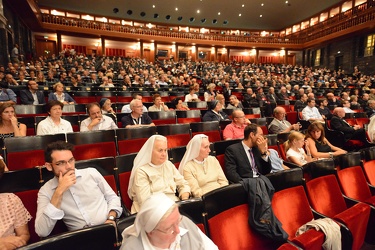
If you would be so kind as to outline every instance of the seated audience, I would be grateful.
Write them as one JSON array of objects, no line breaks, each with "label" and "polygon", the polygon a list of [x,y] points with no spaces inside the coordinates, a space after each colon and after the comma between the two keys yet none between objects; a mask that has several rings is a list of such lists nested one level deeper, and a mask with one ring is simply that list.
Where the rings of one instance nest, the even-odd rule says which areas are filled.
[{"label": "seated audience", "polygon": [[307,130],[306,139],[308,142],[309,151],[311,152],[312,157],[317,158],[331,158],[334,156],[342,155],[347,153],[348,152],[344,150],[331,144],[325,137],[325,130],[323,125],[319,122],[314,122],[309,125],[309,126]]},{"label": "seated audience", "polygon": [[267,142],[267,149],[268,153],[267,153],[271,162],[271,173],[272,173],[288,169],[290,168],[288,167],[284,164],[283,160],[280,156],[277,150],[269,148],[268,147],[268,140],[266,140]]},{"label": "seated audience", "polygon": [[[26,245],[30,237],[28,226],[28,223],[32,218],[30,214],[24,206],[20,198],[15,195],[11,193],[0,193],[0,234],[0,249],[8,250],[12,250]],[[0,164],[0,182],[6,166],[1,159],[2,164]]]},{"label": "seated audience", "polygon": [[204,100],[207,102],[214,101],[216,96],[215,90],[216,86],[216,84],[215,83],[211,83],[207,86],[207,90],[208,91],[204,92]]},{"label": "seated audience", "polygon": [[350,103],[348,100],[342,100],[342,105],[345,112],[346,113],[355,113],[350,107],[351,104]]},{"label": "seated audience", "polygon": [[174,109],[177,110],[182,110],[182,111],[186,110],[190,110],[187,106],[183,104],[183,102],[181,98],[177,97],[178,98],[173,99],[172,104],[174,105]]},{"label": "seated audience", "polygon": [[[130,106],[130,102],[129,104],[124,105],[121,110],[121,113],[131,113],[132,111]],[[139,93],[133,93],[132,96],[133,99],[132,100],[138,99],[138,100],[142,101],[142,95]],[[144,112],[148,112],[147,108],[144,105],[142,109],[143,111]]]},{"label": "seated audience", "polygon": [[75,104],[75,102],[74,100],[68,93],[64,92],[64,86],[61,82],[57,82],[57,83],[53,85],[53,90],[56,92],[51,92],[48,97],[48,101],[55,100],[57,100],[63,103],[64,104]]},{"label": "seated audience", "polygon": [[292,125],[290,122],[285,119],[286,113],[284,108],[282,107],[276,107],[273,112],[274,118],[270,124],[269,123],[268,130],[270,134],[273,134],[286,133],[290,132],[294,130],[298,132],[301,126],[299,123],[295,124]]},{"label": "seated audience", "polygon": [[124,128],[133,128],[145,126],[155,126],[155,125],[152,121],[152,120],[148,115],[143,113],[143,107],[144,107],[142,103],[143,102],[138,99],[133,99],[130,104],[130,105],[132,111],[129,115],[125,116],[121,119],[122,124]]},{"label": "seated audience", "polygon": [[7,103],[13,104],[17,104],[17,96],[13,90],[9,88],[8,82],[0,81],[0,89],[1,87],[0,94],[0,104]]},{"label": "seated audience", "polygon": [[94,102],[96,103],[91,103],[87,104],[87,111],[89,115],[89,117],[82,121],[80,125],[80,132],[89,131],[104,130],[117,129],[118,127],[112,118],[108,116],[102,115],[102,112],[99,103]]},{"label": "seated audience", "polygon": [[257,177],[261,175],[269,174],[272,168],[267,149],[267,141],[263,136],[263,132],[261,128],[256,124],[250,124],[246,126],[244,133],[244,139],[240,142],[232,145],[227,148],[225,152],[225,164],[226,176],[229,181],[233,183],[238,183],[241,179]]},{"label": "seated audience", "polygon": [[[175,201],[188,199],[190,195],[190,188],[187,181],[183,177],[176,168],[173,163],[168,160],[167,145],[167,138],[160,135],[152,135],[146,142],[138,153],[134,160],[133,166],[129,182],[128,191],[128,195],[133,201],[131,209],[132,214],[138,212],[144,201],[153,194],[158,193],[165,193],[171,200]],[[178,198],[176,195],[176,190],[178,194]]]},{"label": "seated audience", "polygon": [[[287,160],[299,166],[302,166],[309,162],[313,161],[312,155],[311,155],[309,147],[309,143],[306,139],[305,141],[305,136],[301,133],[296,131],[292,131],[288,137],[288,141],[285,142],[285,146],[286,156]],[[302,148],[305,147],[306,149],[307,154],[306,154],[304,149]]]},{"label": "seated audience", "polygon": [[110,82],[109,78],[106,76],[105,75],[102,79],[102,83],[98,86],[101,87],[110,87],[110,88],[114,87],[114,84]]},{"label": "seated audience", "polygon": [[228,124],[225,128],[223,132],[223,136],[224,140],[241,139],[245,138],[244,137],[244,130],[247,125],[252,123],[245,117],[245,115],[243,111],[239,109],[235,109],[232,113],[232,123]]},{"label": "seated audience", "polygon": [[358,140],[362,141],[365,145],[367,143],[365,130],[358,125],[356,125],[352,126],[345,121],[345,110],[341,107],[339,107],[334,109],[333,114],[330,125],[333,130],[337,130],[343,132],[344,136],[346,140],[352,140],[350,139]]},{"label": "seated audience", "polygon": [[27,128],[25,124],[19,123],[17,119],[14,106],[10,103],[2,103],[4,104],[0,104],[0,139],[4,140],[5,138],[26,136],[26,132]]},{"label": "seated audience", "polygon": [[375,116],[372,116],[370,119],[370,121],[368,125],[367,134],[370,140],[370,142],[375,142]]},{"label": "seated audience", "polygon": [[191,191],[193,197],[200,197],[205,194],[215,189],[228,185],[228,180],[227,180],[218,160],[213,156],[209,156],[210,150],[210,143],[207,136],[203,134],[197,134],[191,139],[186,148],[186,151],[180,163],[179,167],[179,171],[184,177],[184,178],[189,184]]},{"label": "seated audience", "polygon": [[192,84],[189,88],[189,94],[185,95],[185,101],[183,102],[196,102],[201,100],[199,99],[197,94],[195,94],[196,92],[195,93],[195,88]]},{"label": "seated audience", "polygon": [[230,102],[227,107],[227,109],[242,109],[244,108],[242,104],[235,95],[231,95],[229,98],[229,102]]},{"label": "seated audience", "polygon": [[306,94],[302,94],[300,97],[300,99],[295,102],[294,107],[294,111],[298,112],[298,111],[303,109],[307,106],[307,102],[308,98]]},{"label": "seated audience", "polygon": [[256,97],[256,95],[253,91],[250,87],[246,89],[246,93],[244,94],[242,103],[245,108],[259,107],[259,103]]},{"label": "seated audience", "polygon": [[152,112],[159,111],[168,111],[169,109],[167,105],[163,102],[162,103],[162,99],[160,95],[161,94],[155,94],[154,93],[153,98],[154,105],[150,106],[148,109],[148,111]]},{"label": "seated audience", "polygon": [[20,91],[20,96],[21,104],[28,105],[33,105],[44,104],[46,103],[45,99],[44,94],[43,92],[38,90],[38,83],[34,81],[30,80],[27,84],[28,89]]},{"label": "seated audience", "polygon": [[203,122],[210,121],[218,121],[225,120],[229,119],[227,114],[226,113],[222,111],[223,106],[222,105],[218,100],[215,100],[209,103],[208,102],[209,110],[203,115],[202,120]]},{"label": "seated audience", "polygon": [[185,249],[218,250],[217,246],[189,219],[179,213],[178,204],[171,200],[163,193],[157,193],[146,199],[140,210],[137,214],[134,224],[126,228],[122,233],[123,241],[120,250],[135,249]]},{"label": "seated audience", "polygon": [[115,116],[116,114],[111,105],[112,105],[112,103],[110,99],[106,98],[101,98],[100,102],[99,103],[99,104],[101,108],[102,114],[113,114]]},{"label": "seated audience", "polygon": [[37,128],[37,135],[55,134],[64,133],[68,133],[73,132],[72,126],[70,122],[61,118],[62,114],[62,111],[64,104],[56,100],[52,100],[47,103],[46,108],[47,111],[49,115],[48,117],[38,123]]},{"label": "seated audience", "polygon": [[63,220],[69,231],[80,229],[105,223],[115,223],[115,219],[119,217],[122,213],[121,203],[119,198],[101,174],[95,168],[76,169],[73,153],[73,145],[63,141],[57,141],[48,145],[45,151],[45,167],[54,174],[54,178],[50,180],[42,186],[38,193],[37,205],[37,212],[35,222],[35,231],[41,237],[45,237],[50,234],[58,220]]},{"label": "seated audience", "polygon": [[329,108],[326,106],[328,106],[328,102],[326,98],[324,98],[320,100],[318,109],[319,113],[327,119],[329,120],[331,119],[333,115]]},{"label": "seated audience", "polygon": [[310,97],[307,101],[307,105],[302,111],[302,119],[311,122],[317,121],[325,123],[324,122],[324,117],[320,114],[318,110],[315,106],[315,99],[310,99]]}]

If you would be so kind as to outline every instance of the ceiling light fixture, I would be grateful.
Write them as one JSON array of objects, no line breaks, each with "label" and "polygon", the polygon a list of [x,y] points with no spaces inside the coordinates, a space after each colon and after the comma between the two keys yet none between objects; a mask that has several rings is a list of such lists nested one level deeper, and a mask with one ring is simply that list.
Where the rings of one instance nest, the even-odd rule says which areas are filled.
[{"label": "ceiling light fixture", "polygon": [[133,11],[132,10],[128,10],[127,13],[128,15],[132,15]]},{"label": "ceiling light fixture", "polygon": [[182,21],[183,17],[181,16],[180,15],[177,19],[178,21]]},{"label": "ceiling light fixture", "polygon": [[170,20],[171,16],[170,15],[166,15],[165,19],[166,17],[166,20]]}]

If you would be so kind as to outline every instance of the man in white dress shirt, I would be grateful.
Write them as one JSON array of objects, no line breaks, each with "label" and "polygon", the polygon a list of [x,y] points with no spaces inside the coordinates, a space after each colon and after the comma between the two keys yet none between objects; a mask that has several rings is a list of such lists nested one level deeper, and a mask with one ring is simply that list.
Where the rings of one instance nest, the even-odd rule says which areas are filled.
[{"label": "man in white dress shirt", "polygon": [[[131,113],[132,111],[131,106],[130,108],[130,103],[125,105],[124,105],[121,110],[121,113]],[[138,93],[134,93],[132,94],[133,100],[137,99],[141,101],[142,101],[142,95]],[[143,112],[147,113],[148,111],[146,107],[144,105],[142,109],[143,111]]]},{"label": "man in white dress shirt", "polygon": [[315,99],[313,99],[309,98],[307,101],[307,105],[302,111],[302,119],[310,122],[314,122],[316,121],[325,123],[324,118],[320,113],[318,109],[316,108],[315,103]]},{"label": "man in white dress shirt", "polygon": [[107,116],[103,116],[102,113],[99,103],[94,102],[96,103],[93,103],[87,104],[87,110],[89,114],[89,117],[82,121],[80,127],[80,131],[82,132],[87,131],[104,130],[117,129],[118,127],[112,118]]},{"label": "man in white dress shirt", "polygon": [[119,217],[122,213],[122,209],[120,199],[108,184],[102,175],[96,169],[88,168],[79,170],[75,169],[75,160],[73,154],[73,145],[62,141],[57,141],[48,145],[45,154],[46,168],[54,173],[54,178],[50,180],[39,190],[37,204],[38,204],[35,222],[35,231],[41,237],[45,237],[49,235],[53,229],[57,221],[62,219],[66,225],[69,231],[106,223],[115,223],[115,219]]}]

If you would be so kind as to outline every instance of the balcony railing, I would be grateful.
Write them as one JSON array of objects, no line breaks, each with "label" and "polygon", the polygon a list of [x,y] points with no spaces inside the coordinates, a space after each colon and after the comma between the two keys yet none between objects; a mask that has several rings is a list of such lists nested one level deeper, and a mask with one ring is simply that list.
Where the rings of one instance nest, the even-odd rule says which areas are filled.
[{"label": "balcony railing", "polygon": [[316,39],[355,27],[369,22],[373,22],[375,18],[375,8],[367,2],[348,11],[339,14],[324,21],[302,30],[285,36],[280,36],[276,35],[272,36],[250,35],[234,35],[211,33],[199,33],[169,30],[144,27],[138,27],[126,25],[114,24],[75,18],[72,18],[47,14],[42,14],[42,24],[50,24],[94,30],[100,30],[110,32],[126,34],[132,34],[152,36],[160,36],[170,38],[175,38],[211,41],[223,42],[249,43],[270,44],[286,44],[301,45],[307,42]]}]

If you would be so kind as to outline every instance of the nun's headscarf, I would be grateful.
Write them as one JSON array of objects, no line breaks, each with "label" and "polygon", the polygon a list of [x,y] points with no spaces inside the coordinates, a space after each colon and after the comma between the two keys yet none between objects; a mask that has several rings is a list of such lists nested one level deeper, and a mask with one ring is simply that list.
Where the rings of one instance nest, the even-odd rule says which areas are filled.
[{"label": "nun's headscarf", "polygon": [[135,221],[133,225],[125,229],[122,233],[124,240],[126,236],[131,235],[138,237],[142,232],[142,237],[145,237],[146,233],[148,233],[154,230],[160,221],[166,213],[175,203],[174,201],[169,198],[163,193],[152,194],[149,198],[148,197],[142,205],[139,212],[137,213]]},{"label": "nun's headscarf", "polygon": [[[153,135],[147,140],[138,153],[134,160],[129,182],[128,191],[129,198],[132,199],[131,193],[131,189],[133,185],[134,179],[134,175],[135,173],[138,168],[147,164],[151,163],[153,149],[155,140],[158,140],[167,141],[167,138],[161,135]],[[168,161],[168,157],[167,155],[167,159]]]},{"label": "nun's headscarf", "polygon": [[203,138],[207,138],[209,137],[203,134],[197,134],[190,140],[186,148],[186,151],[183,158],[182,159],[179,166],[179,171],[183,176],[183,170],[185,165],[190,161],[198,157],[200,153],[201,146],[202,140]]},{"label": "nun's headscarf", "polygon": [[375,139],[375,115],[374,115],[370,117],[370,121],[368,127],[368,134],[370,138],[370,139],[372,143]]}]

